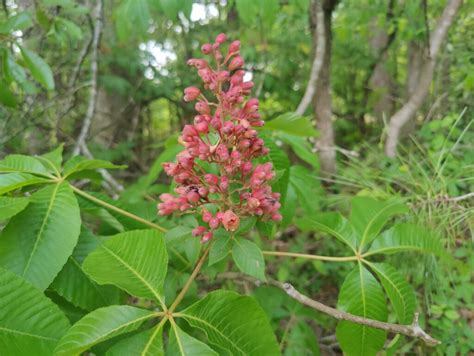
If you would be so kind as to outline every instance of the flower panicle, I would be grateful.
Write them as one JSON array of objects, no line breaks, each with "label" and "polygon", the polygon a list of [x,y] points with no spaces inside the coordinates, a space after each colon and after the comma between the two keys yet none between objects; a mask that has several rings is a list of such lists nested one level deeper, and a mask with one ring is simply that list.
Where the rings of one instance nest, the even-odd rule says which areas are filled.
[{"label": "flower panicle", "polygon": [[[215,101],[210,101],[198,87],[192,86],[184,89],[184,101],[196,101],[195,108],[198,114],[194,118],[193,123],[184,126],[178,141],[186,148],[177,157],[176,162],[163,163],[165,173],[173,178],[176,184],[175,195],[166,193],[160,196],[161,202],[158,207],[160,215],[167,215],[177,212],[198,212],[206,226],[198,226],[192,231],[193,236],[200,237],[203,243],[212,239],[214,231],[222,226],[226,231],[234,232],[239,228],[241,218],[253,216],[268,220],[279,221],[283,218],[280,213],[279,193],[273,192],[269,183],[275,175],[271,162],[257,164],[254,160],[267,155],[269,151],[255,129],[264,125],[258,111],[259,105],[258,99],[248,97],[254,84],[250,81],[245,81],[244,61],[240,54],[240,41],[234,41],[229,44],[227,50],[224,54],[221,47],[227,40],[226,35],[221,33],[216,38],[214,43],[207,43],[201,46],[202,53],[211,57],[217,65],[213,68],[207,60],[194,58],[187,61],[188,65],[195,67],[206,91],[213,95]],[[218,211],[214,215],[205,207],[209,203],[217,207]]]}]

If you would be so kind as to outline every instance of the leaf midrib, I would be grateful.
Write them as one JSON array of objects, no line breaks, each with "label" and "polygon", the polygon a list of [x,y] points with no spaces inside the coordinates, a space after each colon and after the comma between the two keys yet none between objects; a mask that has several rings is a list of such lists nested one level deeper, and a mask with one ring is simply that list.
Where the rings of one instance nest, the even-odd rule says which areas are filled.
[{"label": "leaf midrib", "polygon": [[[405,315],[407,308],[403,295],[400,290],[386,274],[378,268],[377,267],[376,265],[369,262],[368,261],[369,266],[373,269],[378,273],[384,277],[387,282],[391,285],[399,296],[401,301],[402,301],[404,314],[403,316],[405,319]],[[399,320],[400,323],[402,323],[402,320]]]},{"label": "leaf midrib", "polygon": [[147,280],[140,275],[138,271],[137,271],[118,255],[104,245],[102,245],[102,248],[121,263],[139,279],[152,293],[162,305],[163,306],[165,305],[159,294]]},{"label": "leaf midrib", "polygon": [[211,324],[205,320],[197,317],[196,316],[192,316],[188,314],[183,313],[179,315],[186,319],[187,318],[195,320],[199,322],[201,322],[212,329],[217,333],[223,337],[225,339],[237,350],[243,355],[245,355],[245,352],[237,345],[235,343],[219,330]]},{"label": "leaf midrib", "polygon": [[55,341],[57,341],[60,339],[48,337],[35,334],[33,334],[17,330],[11,329],[4,327],[0,326],[0,331],[3,331],[15,334],[17,334],[32,337],[40,339]]},{"label": "leaf midrib", "polygon": [[51,213],[52,208],[56,199],[57,193],[61,184],[59,183],[57,184],[56,184],[49,203],[48,208],[45,215],[43,220],[34,245],[29,258],[25,267],[23,271],[22,276],[24,277],[26,273],[30,266],[33,257],[40,241],[46,225],[47,220],[48,220]]},{"label": "leaf midrib", "polygon": [[[84,346],[87,346],[85,350],[107,339],[107,337],[121,329],[125,328],[134,323],[146,320],[151,318],[155,316],[154,312],[151,314],[147,315],[134,319],[123,324],[117,327],[110,330],[101,336],[95,339],[91,342],[86,345],[80,344],[79,343],[79,346],[81,350]],[[72,340],[70,341],[65,343],[65,345],[72,344],[76,344],[80,342],[76,340]]]},{"label": "leaf midrib", "polygon": [[[363,278],[363,269],[362,265],[359,264],[359,272],[361,287],[361,295],[363,310],[363,316],[367,318],[366,303],[365,296],[365,292]],[[362,325],[362,344],[361,342],[362,348],[362,356],[364,353],[364,349],[366,333],[366,327]]]}]

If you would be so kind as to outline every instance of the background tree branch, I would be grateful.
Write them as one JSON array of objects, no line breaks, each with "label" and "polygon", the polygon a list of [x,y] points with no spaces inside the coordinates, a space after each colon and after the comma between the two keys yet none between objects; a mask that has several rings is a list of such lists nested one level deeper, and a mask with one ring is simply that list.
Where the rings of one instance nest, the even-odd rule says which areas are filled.
[{"label": "background tree branch", "polygon": [[429,55],[422,67],[418,84],[412,95],[404,105],[390,118],[387,130],[387,138],[385,146],[385,152],[387,156],[392,158],[396,156],[396,149],[399,141],[401,130],[405,124],[414,118],[414,116],[423,103],[428,93],[432,79],[437,57],[440,51],[441,46],[455,17],[461,6],[463,0],[449,0],[441,16],[438,21],[435,29],[431,35],[429,43],[430,50]]}]

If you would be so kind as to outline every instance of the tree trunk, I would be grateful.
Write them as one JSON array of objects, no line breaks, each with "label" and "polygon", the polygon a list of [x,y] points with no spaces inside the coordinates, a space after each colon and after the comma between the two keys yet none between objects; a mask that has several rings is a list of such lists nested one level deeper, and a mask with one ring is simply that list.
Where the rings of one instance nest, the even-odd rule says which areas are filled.
[{"label": "tree trunk", "polygon": [[370,40],[370,43],[374,53],[374,56],[378,57],[378,60],[371,75],[368,83],[372,98],[371,99],[373,112],[376,119],[381,122],[384,114],[389,116],[393,113],[394,107],[394,100],[393,102],[395,84],[392,77],[387,69],[387,62],[388,56],[387,51],[391,41],[387,29],[381,28],[377,25],[377,18],[374,18],[372,22],[369,26],[373,35]]},{"label": "tree trunk", "polygon": [[409,99],[390,119],[387,131],[387,140],[385,146],[385,152],[388,157],[395,157],[398,143],[402,127],[414,117],[416,112],[422,105],[428,93],[434,70],[437,56],[439,53],[441,46],[454,19],[462,3],[462,0],[449,0],[437,24],[435,29],[430,38],[429,57],[425,60],[420,72],[420,76],[414,92]]},{"label": "tree trunk", "polygon": [[321,176],[325,178],[329,178],[335,174],[336,170],[336,157],[334,131],[332,120],[332,103],[330,73],[331,52],[332,36],[332,13],[338,1],[330,0],[325,0],[322,6],[322,14],[316,17],[316,22],[318,17],[323,19],[323,23],[316,23],[316,33],[318,33],[317,27],[323,25],[324,27],[324,46],[325,50],[321,68],[318,78],[313,102],[315,111],[315,118],[320,135],[318,139],[317,146],[319,153],[321,167],[320,172]]}]

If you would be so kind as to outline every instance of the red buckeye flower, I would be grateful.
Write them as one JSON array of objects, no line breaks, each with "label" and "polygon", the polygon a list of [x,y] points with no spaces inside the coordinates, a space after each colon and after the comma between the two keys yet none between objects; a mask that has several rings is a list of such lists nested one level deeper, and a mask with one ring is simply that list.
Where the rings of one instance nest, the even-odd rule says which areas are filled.
[{"label": "red buckeye flower", "polygon": [[[197,211],[201,216],[204,224],[195,228],[192,232],[193,236],[200,236],[201,242],[205,243],[213,238],[215,230],[221,227],[230,232],[237,231],[242,218],[254,216],[267,220],[281,221],[279,193],[273,192],[269,183],[275,175],[271,162],[256,164],[255,160],[268,154],[269,150],[253,128],[262,126],[264,122],[258,113],[259,103],[257,98],[247,98],[253,86],[252,81],[244,81],[245,71],[241,69],[244,65],[244,61],[240,54],[240,41],[231,42],[226,52],[220,51],[227,40],[226,34],[219,34],[213,43],[207,43],[201,46],[202,53],[212,57],[215,66],[203,59],[190,59],[187,63],[196,68],[203,83],[203,90],[193,86],[184,89],[184,101],[196,101],[195,108],[199,114],[194,118],[193,123],[184,126],[179,141],[185,148],[177,157],[176,163],[163,163],[165,173],[173,178],[176,184],[175,195],[166,193],[160,196],[161,202],[158,206],[159,215],[168,215],[177,212]],[[206,205],[213,205],[217,211],[212,214],[209,210]],[[211,100],[206,97],[207,93],[211,94],[216,100]],[[214,167],[213,172],[206,171],[205,167]]]}]

